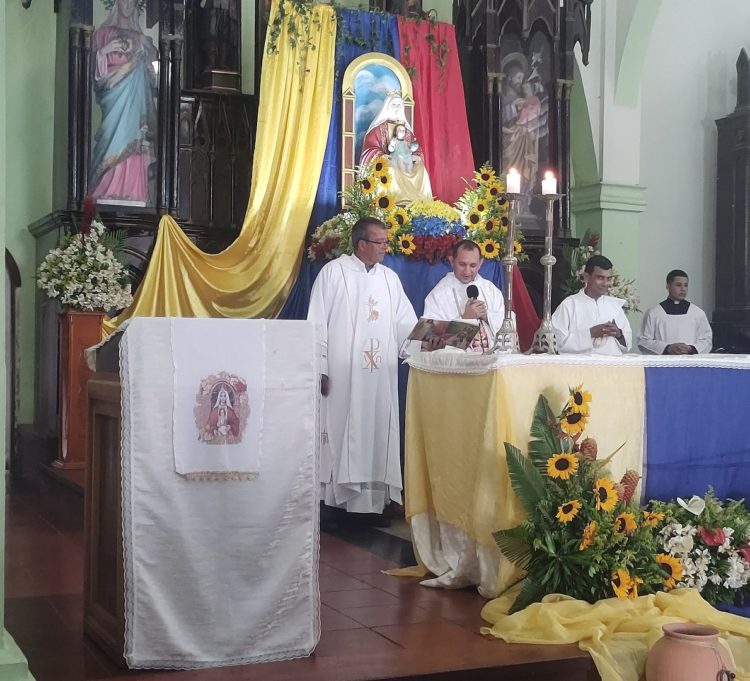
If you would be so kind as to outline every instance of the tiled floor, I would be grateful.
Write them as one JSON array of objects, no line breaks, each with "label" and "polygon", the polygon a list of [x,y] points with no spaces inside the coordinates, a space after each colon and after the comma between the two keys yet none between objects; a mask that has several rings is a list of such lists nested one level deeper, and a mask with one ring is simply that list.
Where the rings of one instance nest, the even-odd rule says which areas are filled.
[{"label": "tiled floor", "polygon": [[482,598],[474,591],[446,591],[420,587],[416,580],[385,575],[380,571],[412,562],[409,542],[376,530],[351,528],[321,535],[320,574],[322,638],[313,656],[307,659],[263,665],[169,673],[121,671],[82,635],[83,545],[81,501],[70,494],[38,493],[31,489],[10,484],[7,499],[6,570],[6,603],[5,624],[27,657],[36,681],[77,681],[85,679],[160,679],[222,681],[274,681],[308,679],[312,681],[347,681],[357,679],[553,679],[588,680],[591,667],[590,659],[573,646],[519,646],[486,639],[480,635]]}]

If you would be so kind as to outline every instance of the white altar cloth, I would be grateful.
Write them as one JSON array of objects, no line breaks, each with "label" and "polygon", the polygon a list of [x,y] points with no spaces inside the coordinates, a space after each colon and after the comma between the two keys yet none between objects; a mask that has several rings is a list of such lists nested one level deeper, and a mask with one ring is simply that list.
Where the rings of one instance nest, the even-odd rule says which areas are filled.
[{"label": "white altar cloth", "polygon": [[316,450],[317,371],[313,324],[302,321],[226,320],[204,319],[185,320],[189,327],[215,326],[219,352],[223,333],[242,336],[243,328],[265,326],[265,389],[262,426],[263,445],[258,477],[252,480],[190,481],[175,472],[173,444],[174,367],[171,358],[171,320],[162,318],[136,318],[124,332],[120,348],[122,396],[122,498],[126,625],[125,658],[131,668],[193,668],[279,660],[309,655],[319,640],[318,548],[319,544]]}]

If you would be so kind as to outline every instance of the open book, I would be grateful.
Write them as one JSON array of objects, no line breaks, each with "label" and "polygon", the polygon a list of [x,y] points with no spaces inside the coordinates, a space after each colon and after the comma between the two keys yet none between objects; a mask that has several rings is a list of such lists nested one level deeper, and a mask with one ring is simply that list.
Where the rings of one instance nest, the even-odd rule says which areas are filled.
[{"label": "open book", "polygon": [[443,340],[445,345],[449,345],[464,350],[468,348],[480,328],[478,323],[469,321],[446,321],[420,318],[416,325],[408,337],[410,340],[427,341],[434,337],[438,337]]}]

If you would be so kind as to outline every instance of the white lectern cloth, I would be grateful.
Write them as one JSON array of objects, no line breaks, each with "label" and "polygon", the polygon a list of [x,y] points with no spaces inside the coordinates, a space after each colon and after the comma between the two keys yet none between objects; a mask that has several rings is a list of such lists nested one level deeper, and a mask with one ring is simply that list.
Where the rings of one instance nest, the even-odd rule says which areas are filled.
[{"label": "white lectern cloth", "polygon": [[122,394],[122,501],[126,623],[125,658],[131,668],[191,668],[277,660],[310,655],[319,639],[318,545],[318,490],[315,429],[318,386],[313,324],[302,321],[222,320],[193,319],[188,326],[214,325],[219,337],[230,327],[241,336],[243,326],[266,325],[266,378],[261,475],[254,480],[190,481],[174,472],[172,421],[174,382],[169,318],[136,318],[123,334],[120,351]]}]

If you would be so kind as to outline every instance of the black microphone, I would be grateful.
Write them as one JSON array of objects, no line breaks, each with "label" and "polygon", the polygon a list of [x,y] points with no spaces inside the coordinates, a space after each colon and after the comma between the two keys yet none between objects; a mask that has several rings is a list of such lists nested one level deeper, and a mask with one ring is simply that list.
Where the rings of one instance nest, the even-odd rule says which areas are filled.
[{"label": "black microphone", "polygon": [[478,287],[472,284],[467,287],[466,292],[468,299],[477,299],[479,295]]}]

